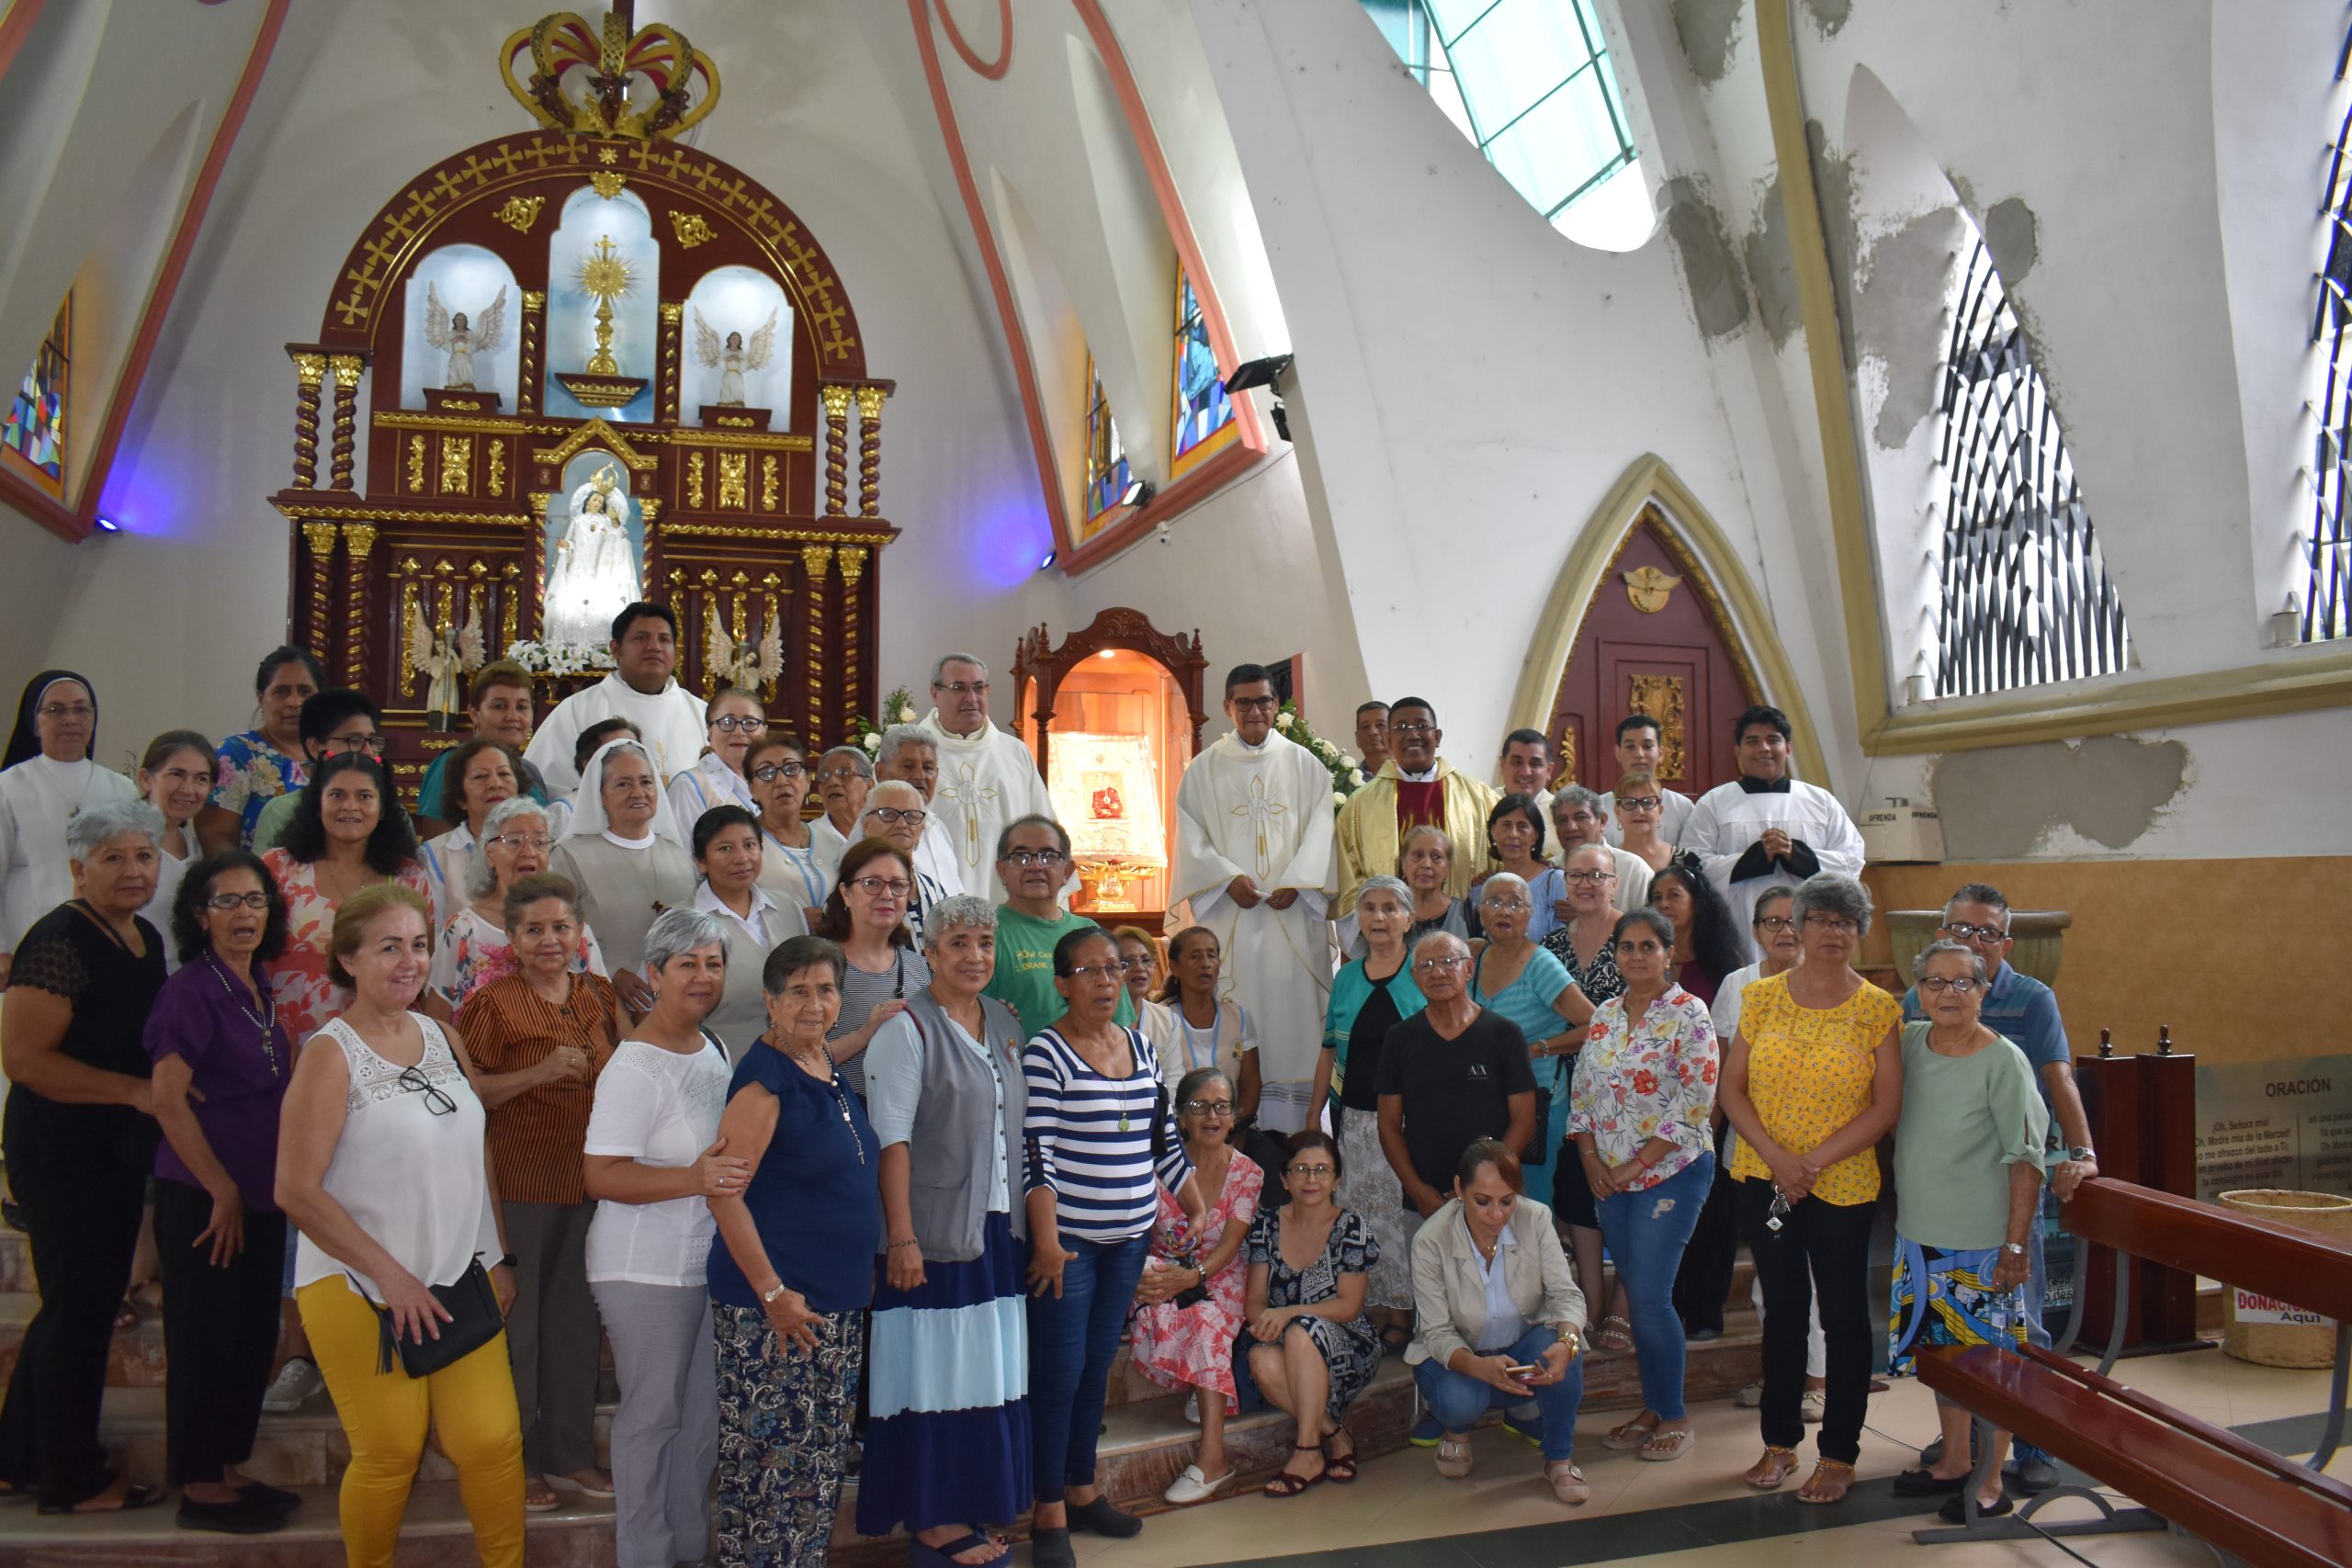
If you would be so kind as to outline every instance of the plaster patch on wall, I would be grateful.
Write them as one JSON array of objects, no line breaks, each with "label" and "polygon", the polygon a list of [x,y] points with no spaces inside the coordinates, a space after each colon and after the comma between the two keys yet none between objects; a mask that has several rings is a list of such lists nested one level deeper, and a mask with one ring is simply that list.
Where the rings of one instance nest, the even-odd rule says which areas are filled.
[{"label": "plaster patch on wall", "polygon": [[1666,225],[1680,256],[1694,314],[1703,335],[1713,339],[1730,334],[1746,323],[1751,312],[1739,261],[1718,209],[1707,199],[1703,185],[1690,176],[1678,176],[1668,181]]},{"label": "plaster patch on wall", "polygon": [[1805,8],[1826,37],[1834,37],[1850,17],[1853,0],[1804,0]]},{"label": "plaster patch on wall", "polygon": [[1727,73],[1735,56],[1744,0],[1672,0],[1671,12],[1678,38],[1687,60],[1702,82],[1713,85]]},{"label": "plaster patch on wall", "polygon": [[1986,212],[1982,232],[1993,261],[2006,285],[2012,288],[2029,274],[2038,257],[2038,218],[2021,198],[2013,197],[1996,204]]},{"label": "plaster patch on wall", "polygon": [[1806,136],[1833,281],[1833,294],[1838,310],[1844,363],[1849,374],[1859,368],[1859,353],[1854,327],[1852,300],[1860,241],[1858,220],[1854,206],[1854,161],[1851,155],[1834,152],[1820,120],[1806,121]]},{"label": "plaster patch on wall", "polygon": [[1755,292],[1758,316],[1776,347],[1782,346],[1803,323],[1801,303],[1789,239],[1786,212],[1780,181],[1776,174],[1756,204],[1756,221],[1743,242],[1743,254],[1748,278]]},{"label": "plaster patch on wall", "polygon": [[1942,207],[1914,217],[1872,244],[1857,295],[1858,336],[1862,355],[1884,364],[1887,391],[1871,429],[1871,441],[1885,450],[1905,447],[1914,429],[1936,409],[1939,389],[1938,373],[1946,344],[1946,301],[1951,285],[1952,259],[1966,228],[1956,209]]},{"label": "plaster patch on wall", "polygon": [[1947,857],[1954,862],[2021,858],[2030,854],[2047,836],[2066,828],[2109,850],[2123,851],[2148,831],[2180,795],[2188,779],[2190,753],[2182,742],[2110,736],[1946,754],[1934,765],[1932,794],[1945,833]]}]

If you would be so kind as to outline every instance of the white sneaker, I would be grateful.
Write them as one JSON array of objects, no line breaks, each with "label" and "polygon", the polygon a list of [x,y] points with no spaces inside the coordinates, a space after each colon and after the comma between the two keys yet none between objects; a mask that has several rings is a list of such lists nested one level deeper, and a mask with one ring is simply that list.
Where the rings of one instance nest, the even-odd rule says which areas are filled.
[{"label": "white sneaker", "polygon": [[1188,1394],[1184,1405],[1184,1416],[1188,1423],[1198,1426],[1202,1421],[1199,1394],[1196,1391]]},{"label": "white sneaker", "polygon": [[274,1414],[290,1414],[298,1411],[311,1398],[324,1389],[323,1379],[314,1362],[306,1358],[295,1357],[286,1361],[267,1389],[262,1403],[262,1411]]},{"label": "white sneaker", "polygon": [[1760,1381],[1743,1386],[1735,1396],[1736,1405],[1741,1408],[1759,1408],[1763,1396],[1763,1386]]},{"label": "white sneaker", "polygon": [[1826,1391],[1808,1388],[1804,1392],[1801,1401],[1802,1419],[1808,1423],[1821,1423],[1826,1417]]},{"label": "white sneaker", "polygon": [[1164,1498],[1170,1505],[1185,1506],[1208,1500],[1231,1483],[1236,1472],[1229,1468],[1223,1475],[1213,1480],[1205,1476],[1198,1463],[1186,1466],[1185,1471],[1165,1490]]}]

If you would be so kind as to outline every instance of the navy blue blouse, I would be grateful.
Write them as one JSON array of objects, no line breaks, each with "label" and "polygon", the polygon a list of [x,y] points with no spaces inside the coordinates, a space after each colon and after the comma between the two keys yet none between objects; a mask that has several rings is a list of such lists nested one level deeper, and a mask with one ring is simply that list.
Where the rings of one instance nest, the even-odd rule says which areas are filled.
[{"label": "navy blue blouse", "polygon": [[[873,1296],[874,1239],[883,1225],[878,1190],[878,1144],[863,1106],[837,1074],[831,1083],[812,1077],[763,1038],[735,1064],[728,1100],[754,1083],[776,1096],[779,1114],[772,1137],[743,1196],[777,1279],[806,1298],[811,1310],[827,1314],[865,1307]],[[709,1293],[721,1304],[758,1308],[759,1298],[721,1236],[709,1250]]]}]

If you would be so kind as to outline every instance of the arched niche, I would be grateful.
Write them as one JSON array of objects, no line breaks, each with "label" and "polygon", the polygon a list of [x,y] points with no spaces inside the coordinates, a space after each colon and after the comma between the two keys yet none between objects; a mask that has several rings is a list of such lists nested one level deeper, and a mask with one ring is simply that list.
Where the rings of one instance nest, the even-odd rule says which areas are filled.
[{"label": "arched niche", "polygon": [[[1628,592],[1615,567],[1637,532],[1664,540],[1686,581],[1675,592],[1697,594],[1736,660],[1745,664],[1739,674],[1758,699],[1781,708],[1792,719],[1800,771],[1808,780],[1826,784],[1828,773],[1821,740],[1768,609],[1720,527],[1661,457],[1648,453],[1634,462],[1577,536],[1530,645],[1511,708],[1511,725],[1553,732],[1551,723],[1564,677],[1599,595]],[[1610,755],[1607,738],[1589,738],[1570,776],[1584,783],[1593,776],[1595,750]]]},{"label": "arched niche", "polygon": [[[649,423],[659,393],[658,303],[661,293],[661,249],[654,243],[651,215],[643,200],[624,188],[608,197],[591,186],[582,186],[563,202],[560,220],[548,242],[546,344],[542,409],[551,416],[577,418],[602,416],[623,423]],[[592,408],[578,402],[559,380],[564,373],[586,370],[598,349],[597,302],[578,285],[582,268],[592,257],[606,254],[618,259],[630,272],[629,292],[611,303],[610,353],[622,377],[643,378],[648,385],[633,400],[616,408]]]},{"label": "arched niche", "polygon": [[699,423],[699,410],[720,403],[723,365],[705,365],[699,344],[703,324],[723,343],[729,333],[740,333],[747,346],[772,318],[775,323],[774,344],[768,362],[760,369],[744,368],[742,403],[752,408],[783,409],[790,407],[796,370],[794,320],[791,302],[775,279],[752,267],[733,265],[714,268],[698,278],[685,295],[683,328],[685,364],[682,373],[681,414],[685,423]]},{"label": "arched niche", "polygon": [[409,410],[426,407],[425,389],[447,386],[447,354],[432,346],[427,338],[428,291],[453,315],[465,314],[470,332],[479,336],[486,317],[495,309],[501,317],[501,340],[492,350],[472,354],[473,387],[477,392],[498,395],[504,409],[518,407],[522,292],[512,267],[493,252],[474,243],[455,243],[437,247],[422,257],[404,284],[405,301],[399,406]]}]

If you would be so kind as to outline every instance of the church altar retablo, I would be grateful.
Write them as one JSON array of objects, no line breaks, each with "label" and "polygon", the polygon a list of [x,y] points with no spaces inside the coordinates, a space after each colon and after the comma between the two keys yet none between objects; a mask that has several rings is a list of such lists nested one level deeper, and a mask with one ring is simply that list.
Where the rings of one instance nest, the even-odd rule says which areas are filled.
[{"label": "church altar retablo", "polygon": [[825,745],[875,706],[880,551],[899,531],[879,514],[881,415],[894,382],[870,378],[852,303],[822,249],[781,199],[729,164],[673,140],[718,105],[718,68],[673,28],[557,13],[509,37],[497,60],[508,89],[540,124],[457,152],[405,183],[362,230],[334,281],[316,341],[287,345],[297,374],[293,482],[269,500],[290,522],[290,639],[384,705],[396,780],[412,787],[431,750],[451,743],[428,719],[484,659],[514,656],[542,678],[542,703],[602,676],[611,615],[633,598],[659,599],[678,615],[680,682],[701,694],[739,676],[756,677],[773,723]]}]

